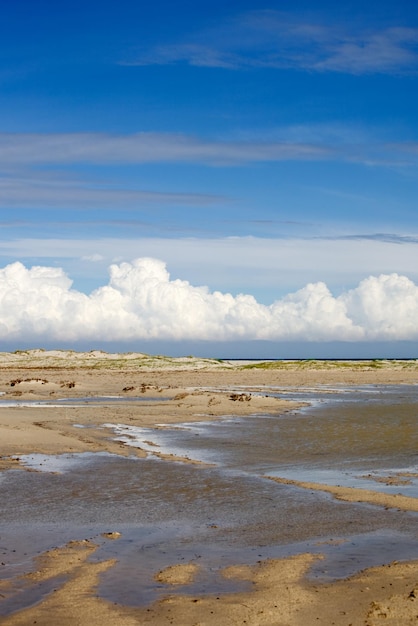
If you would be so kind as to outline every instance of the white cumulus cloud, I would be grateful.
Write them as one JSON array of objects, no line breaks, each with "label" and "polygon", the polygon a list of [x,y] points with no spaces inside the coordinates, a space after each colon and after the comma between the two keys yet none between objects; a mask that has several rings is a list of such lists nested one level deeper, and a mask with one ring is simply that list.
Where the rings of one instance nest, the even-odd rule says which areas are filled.
[{"label": "white cumulus cloud", "polygon": [[184,280],[171,280],[164,261],[151,258],[140,258],[129,263],[111,264],[109,282],[88,295],[73,289],[71,279],[59,268],[35,266],[29,269],[18,261],[0,270],[0,339],[7,340],[107,341],[129,341],[141,339],[188,340],[263,340],[350,341],[418,339],[418,287],[409,278],[396,274],[372,276],[364,280],[355,288],[335,297],[323,282],[310,283],[302,289],[268,305],[261,304],[251,295],[233,295],[210,290],[204,286],[194,286]]}]

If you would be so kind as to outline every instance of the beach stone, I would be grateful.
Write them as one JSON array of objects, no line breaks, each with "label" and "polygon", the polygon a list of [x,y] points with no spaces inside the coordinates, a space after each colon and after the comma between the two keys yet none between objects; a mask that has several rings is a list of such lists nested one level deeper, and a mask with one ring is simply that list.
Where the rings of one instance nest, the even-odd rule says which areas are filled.
[{"label": "beach stone", "polygon": [[121,533],[117,531],[113,531],[113,532],[102,533],[102,536],[105,538],[113,540],[117,539],[121,537]]}]

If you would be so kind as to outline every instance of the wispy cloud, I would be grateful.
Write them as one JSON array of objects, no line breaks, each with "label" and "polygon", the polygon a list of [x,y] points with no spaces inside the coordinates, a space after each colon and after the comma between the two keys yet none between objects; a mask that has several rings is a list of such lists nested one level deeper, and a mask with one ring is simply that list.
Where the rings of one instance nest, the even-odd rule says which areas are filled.
[{"label": "wispy cloud", "polygon": [[373,233],[369,234],[355,234],[345,235],[337,237],[332,237],[333,240],[339,239],[342,240],[354,240],[361,241],[361,240],[382,242],[396,244],[418,244],[418,236],[408,235],[402,235],[391,233]]},{"label": "wispy cloud", "polygon": [[97,263],[105,260],[103,256],[97,253],[93,254],[82,257],[82,260],[87,261],[94,263]]},{"label": "wispy cloud", "polygon": [[184,134],[155,133],[144,132],[130,135],[115,135],[102,133],[42,134],[34,134],[0,133],[0,162],[10,168],[14,165],[30,164],[93,163],[101,164],[171,162],[203,163],[209,165],[229,165],[245,163],[282,160],[314,159],[326,156],[328,152],[327,146],[294,141],[258,141],[254,139],[246,141],[230,141],[208,140]]},{"label": "wispy cloud", "polygon": [[[9,208],[50,208],[87,209],[99,207],[103,209],[113,209],[123,207],[127,209],[132,209],[146,205],[155,204],[204,206],[223,201],[222,197],[210,194],[163,192],[148,190],[121,189],[116,186],[94,183],[88,183],[74,180],[70,182],[63,176],[64,180],[49,180],[44,176],[39,179],[33,178],[22,178],[17,175],[13,178],[0,178],[0,207]],[[49,160],[49,155],[44,155],[45,160]]]},{"label": "wispy cloud", "polygon": [[364,74],[379,73],[392,74],[416,72],[418,67],[418,29],[399,26],[382,29],[360,30],[354,26],[298,20],[290,14],[272,10],[262,10],[246,13],[206,31],[191,34],[188,40],[155,46],[151,50],[142,51],[123,63],[127,65],[161,65],[181,63],[202,67],[214,67],[228,69],[259,68],[292,69],[319,72],[339,72],[351,74]]},{"label": "wispy cloud", "polygon": [[[270,133],[262,132],[258,136],[208,139],[186,134],[154,133],[146,132],[127,135],[104,133],[0,133],[0,207],[11,208],[15,207],[26,208],[48,207],[67,208],[135,208],[150,203],[189,206],[201,206],[228,201],[224,196],[204,192],[200,193],[188,191],[189,177],[185,178],[185,191],[176,191],[140,188],[123,180],[119,182],[117,166],[105,181],[102,176],[94,179],[85,166],[93,165],[100,169],[108,166],[152,164],[189,164],[210,167],[246,167],[252,164],[274,163],[294,161],[309,162],[324,161],[357,163],[370,167],[408,168],[418,166],[418,142],[389,142],[359,129],[342,127],[336,124],[273,128]],[[74,168],[83,169],[83,175],[78,178],[74,175]]]},{"label": "wispy cloud", "polygon": [[72,282],[60,268],[38,266],[28,269],[20,263],[11,264],[0,270],[0,338],[9,340],[17,338],[32,342],[36,340],[77,341],[87,340],[126,341],[145,339],[185,340],[189,339],[227,341],[240,339],[325,341],[398,340],[418,340],[418,287],[408,278],[397,274],[370,276],[353,289],[335,297],[323,282],[311,283],[268,306],[259,303],[253,296],[242,294],[236,296],[218,291],[212,292],[206,287],[197,287],[184,280],[172,280],[163,261],[151,258],[141,258],[129,263],[112,264],[109,282],[88,295],[71,288]]},{"label": "wispy cloud", "polygon": [[[380,137],[378,133],[331,123],[327,125],[311,125],[276,128],[243,138],[209,139],[183,133],[176,134],[143,132],[128,135],[104,133],[0,133],[0,162],[6,175],[12,176],[23,167],[37,167],[36,178],[28,179],[25,184],[40,184],[46,176],[45,171],[38,168],[49,165],[88,164],[105,165],[157,163],[186,163],[218,167],[227,166],[240,166],[255,163],[290,161],[338,160],[378,165],[416,165],[418,161],[418,141],[392,142]],[[62,184],[62,173],[55,169],[46,177],[50,186]]]}]

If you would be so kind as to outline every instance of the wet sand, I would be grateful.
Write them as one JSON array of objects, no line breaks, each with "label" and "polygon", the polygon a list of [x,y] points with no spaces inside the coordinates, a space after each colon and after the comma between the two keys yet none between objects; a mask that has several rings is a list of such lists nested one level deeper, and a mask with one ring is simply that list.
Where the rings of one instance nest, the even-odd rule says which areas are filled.
[{"label": "wet sand", "polygon": [[[281,415],[296,410],[299,404],[265,395],[266,390],[325,385],[417,384],[418,366],[416,362],[384,362],[336,363],[300,362],[250,367],[208,360],[152,358],[140,355],[81,354],[36,352],[0,355],[0,401],[1,483],[9,496],[0,518],[4,562],[0,590],[0,598],[12,608],[3,612],[0,624],[180,624],[346,624],[416,624],[418,613],[418,561],[388,563],[333,582],[318,582],[307,575],[321,558],[321,549],[272,559],[269,547],[274,541],[288,543],[323,537],[324,547],[353,522],[359,532],[373,531],[377,524],[418,532],[414,511],[418,510],[415,498],[272,476],[270,481],[219,475],[210,465],[201,464],[188,457],[173,457],[155,450],[151,457],[146,448],[128,446],[112,437],[104,423],[143,427],[222,419],[226,416]],[[103,590],[103,579],[118,567],[117,561],[139,513],[129,509],[129,498],[118,501],[118,485],[107,484],[114,508],[100,503],[105,525],[100,530],[96,518],[92,524],[96,533],[82,539],[78,533],[88,531],[89,497],[93,511],[97,476],[89,487],[82,471],[69,474],[65,486],[58,474],[40,474],[24,464],[25,454],[57,455],[99,452],[116,456],[101,459],[102,467],[116,467],[126,487],[133,457],[146,464],[147,490],[143,495],[150,525],[168,523],[172,515],[195,523],[192,533],[204,543],[209,532],[219,550],[237,545],[237,560],[219,568],[221,594],[197,593],[203,566],[184,549],[184,562],[175,563],[151,572],[162,599],[137,607],[110,599]],[[33,561],[31,557],[41,550],[27,548],[26,562],[17,568],[3,541],[13,526],[16,542],[20,534],[45,528],[54,519],[66,524],[66,545],[53,543]],[[34,478],[56,504],[49,520],[47,506],[34,496]],[[288,507],[282,516],[279,509],[263,527],[275,498],[275,488]],[[210,522],[211,497],[217,507],[223,493],[221,525]],[[194,487],[184,491],[180,503],[174,496],[177,486],[189,482]],[[251,546],[257,546],[260,556],[242,561]],[[80,519],[78,526],[71,537],[71,519]],[[199,511],[194,511],[196,492],[200,493]],[[179,547],[187,542],[187,532],[179,540]],[[138,486],[131,485],[132,494],[139,495]],[[32,597],[34,604],[18,600]],[[159,490],[154,492],[151,487],[158,482]],[[256,544],[265,541],[265,550]]]}]

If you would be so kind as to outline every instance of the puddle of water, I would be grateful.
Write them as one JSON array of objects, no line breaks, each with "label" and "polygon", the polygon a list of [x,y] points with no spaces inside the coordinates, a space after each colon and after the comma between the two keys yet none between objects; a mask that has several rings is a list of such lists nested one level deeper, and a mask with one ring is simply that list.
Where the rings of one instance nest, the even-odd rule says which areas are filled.
[{"label": "puddle of water", "polygon": [[[184,594],[223,594],[246,590],[249,586],[249,582],[227,580],[222,577],[221,569],[239,560],[245,563],[245,556],[252,558],[248,551],[227,550],[222,546],[207,541],[207,529],[199,529],[185,524],[180,526],[163,524],[144,529],[126,529],[117,545],[108,542],[94,558],[117,558],[117,563],[114,568],[103,575],[99,588],[100,595],[111,601],[133,606],[139,606],[151,603],[167,595]],[[199,571],[194,581],[185,585],[166,585],[155,580],[154,575],[170,565],[193,563],[199,566]]]},{"label": "puddle of water", "polygon": [[20,587],[14,588],[2,593],[2,600],[0,606],[0,615],[6,616],[11,614],[16,611],[28,608],[38,603],[44,597],[53,591],[64,583],[66,579],[62,576],[58,576],[47,580],[26,586],[24,584]]},{"label": "puddle of water", "polygon": [[319,554],[324,557],[314,562],[307,575],[308,579],[320,582],[331,582],[349,577],[366,568],[375,567],[390,563],[394,561],[406,561],[417,558],[418,550],[415,536],[411,534],[398,532],[385,529],[366,534],[347,536],[337,536],[326,541],[302,542],[283,547],[279,547],[273,551],[276,558],[305,553]]},{"label": "puddle of water", "polygon": [[122,396],[87,396],[89,397],[69,398],[63,398],[59,400],[59,404],[72,405],[76,403],[91,404],[97,404],[101,405],[106,404],[121,403],[126,404],[137,402],[153,402],[166,401],[170,398],[160,396],[156,397],[140,396],[130,396],[126,397]]},{"label": "puddle of water", "polygon": [[[71,538],[87,538],[98,545],[98,549],[88,560],[95,562],[116,558],[116,565],[101,575],[97,594],[109,601],[129,606],[143,606],[169,595],[218,595],[251,590],[251,582],[223,579],[222,570],[232,564],[255,565],[258,561],[270,558],[282,559],[293,555],[308,553],[322,555],[312,565],[307,575],[308,579],[323,583],[348,577],[367,567],[382,565],[391,562],[418,558],[418,546],[413,533],[383,530],[357,535],[335,535],[327,540],[315,539],[281,545],[252,545],[246,547],[208,540],[207,529],[177,522],[168,522],[149,526],[118,526],[122,536],[117,540],[104,539],[102,533],[110,530],[108,526],[81,527],[75,528],[53,526],[21,527],[28,540],[21,545],[27,550],[35,545],[44,550],[60,546]],[[38,602],[60,584],[65,583],[65,578],[55,578],[36,585],[28,586],[26,581],[15,581],[0,607],[0,615],[6,615]],[[169,566],[194,562],[200,569],[193,583],[178,586],[166,585],[155,580],[155,574]],[[15,563],[7,562],[8,576],[2,571],[2,578],[12,578],[34,568],[29,557],[18,561],[20,555],[15,552]],[[12,533],[20,545],[20,539],[15,529]],[[14,542],[9,536],[8,540],[12,546]],[[2,530],[2,540],[7,539]],[[4,558],[4,548],[0,546]]]},{"label": "puddle of water", "polygon": [[336,469],[329,470],[323,469],[305,467],[296,469],[283,469],[269,473],[270,476],[277,477],[303,482],[310,482],[322,484],[330,486],[337,486],[364,489],[390,494],[398,494],[415,498],[418,498],[418,475],[416,466],[405,468],[394,468],[387,470],[374,471],[363,475],[353,471],[340,471]]},{"label": "puddle of water", "polygon": [[113,431],[116,441],[123,443],[129,447],[139,448],[151,454],[155,453],[172,455],[198,461],[210,462],[214,462],[214,455],[207,451],[200,454],[195,454],[191,448],[184,447],[184,445],[176,445],[169,434],[181,430],[183,433],[188,430],[190,434],[197,435],[200,429],[204,429],[204,424],[200,422],[200,425],[182,423],[180,426],[173,426],[161,428],[138,427],[122,424],[104,423],[102,427],[107,428]]},{"label": "puddle of water", "polygon": [[18,459],[23,466],[40,472],[53,473],[57,473],[68,472],[78,467],[86,468],[96,462],[98,457],[111,457],[117,456],[106,452],[93,453],[85,452],[83,453],[72,453],[57,455],[47,455],[39,453],[35,453],[26,455],[13,456],[12,458]]},{"label": "puddle of water", "polygon": [[378,470],[388,470],[399,467],[414,467],[418,462],[418,430],[415,425],[418,406],[417,386],[397,386],[383,389],[374,387],[335,394],[316,392],[317,405],[276,416],[257,415],[243,418],[223,419],[214,422],[186,423],[161,429],[136,429],[120,425],[106,425],[115,430],[127,445],[144,445],[144,440],[153,442],[165,453],[188,457],[194,460],[215,463],[223,467],[236,468],[258,474],[277,472],[282,468],[293,471],[306,467],[311,471],[321,470],[350,471],[365,474]]},{"label": "puddle of water", "polygon": [[27,408],[29,407],[34,408],[39,407],[58,408],[64,405],[69,408],[73,407],[88,406],[103,406],[121,403],[150,402],[165,401],[169,399],[165,397],[147,397],[101,396],[86,396],[88,397],[65,398],[61,398],[53,400],[0,400],[0,408],[11,408],[16,407]]},{"label": "puddle of water", "polygon": [[[412,535],[383,530],[363,535],[341,536],[325,541],[312,541],[295,543],[285,546],[260,546],[243,549],[237,548],[225,552],[224,547],[203,543],[187,547],[182,546],[180,541],[176,546],[171,544],[169,560],[164,559],[164,539],[154,531],[152,539],[160,544],[161,553],[152,555],[152,545],[139,547],[135,538],[135,531],[126,538],[126,545],[117,549],[109,545],[101,552],[110,558],[118,555],[119,562],[114,570],[105,574],[98,590],[108,600],[134,606],[138,606],[149,603],[168,594],[173,595],[177,593],[195,595],[220,594],[244,591],[252,587],[248,582],[228,581],[222,577],[222,570],[232,564],[254,565],[259,561],[269,558],[282,559],[298,554],[308,553],[321,555],[321,559],[316,560],[309,570],[307,578],[319,582],[329,582],[348,577],[366,568],[382,565],[394,561],[410,560],[418,557],[418,547]],[[150,579],[149,572],[138,572],[138,561],[145,558],[155,572],[168,565],[192,562],[200,566],[200,574],[192,584],[175,587],[158,584]],[[122,589],[117,583],[117,579],[126,581]],[[166,533],[166,529],[161,528],[159,533]]]}]

